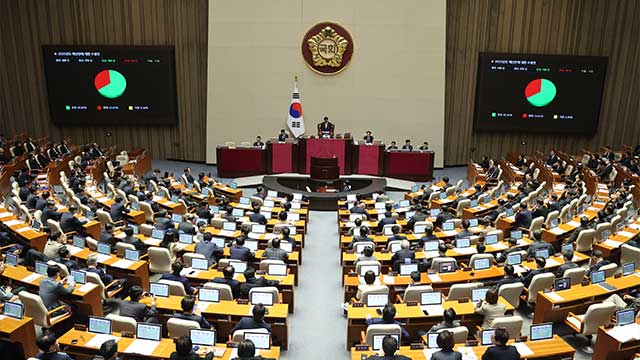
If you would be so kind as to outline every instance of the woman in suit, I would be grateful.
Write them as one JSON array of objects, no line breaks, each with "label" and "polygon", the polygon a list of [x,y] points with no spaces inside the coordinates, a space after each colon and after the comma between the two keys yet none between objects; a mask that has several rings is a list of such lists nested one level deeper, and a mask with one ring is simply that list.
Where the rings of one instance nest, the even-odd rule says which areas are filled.
[{"label": "woman in suit", "polygon": [[480,300],[476,305],[475,313],[484,315],[484,319],[482,324],[482,328],[486,329],[490,328],[494,319],[504,316],[506,311],[506,307],[504,304],[498,303],[498,293],[492,289],[487,292],[485,296],[485,300]]},{"label": "woman in suit", "polygon": [[453,350],[454,344],[453,334],[449,330],[445,330],[440,332],[437,338],[437,345],[441,350],[433,354],[431,358],[433,360],[462,360],[462,354],[459,352]]}]

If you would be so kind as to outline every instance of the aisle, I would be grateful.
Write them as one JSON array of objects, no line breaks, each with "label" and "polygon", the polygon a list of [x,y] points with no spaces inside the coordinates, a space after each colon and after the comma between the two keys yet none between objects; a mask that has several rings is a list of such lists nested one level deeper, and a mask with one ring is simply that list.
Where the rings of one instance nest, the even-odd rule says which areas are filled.
[{"label": "aisle", "polygon": [[296,289],[296,308],[294,316],[290,318],[290,327],[289,331],[290,345],[288,352],[284,352],[281,358],[285,360],[304,359],[347,359],[349,354],[345,349],[346,329],[346,322],[340,307],[343,289],[340,282],[341,270],[339,263],[338,236],[336,218],[336,212],[327,212],[311,211],[306,240],[306,245],[303,251],[303,263],[301,267],[300,285]]}]

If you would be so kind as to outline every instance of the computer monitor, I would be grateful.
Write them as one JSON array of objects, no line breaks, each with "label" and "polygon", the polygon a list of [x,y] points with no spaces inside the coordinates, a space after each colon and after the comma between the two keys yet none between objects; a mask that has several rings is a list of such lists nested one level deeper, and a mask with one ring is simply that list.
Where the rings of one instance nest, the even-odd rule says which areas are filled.
[{"label": "computer monitor", "polygon": [[455,224],[454,222],[448,221],[449,222],[444,222],[442,225],[442,230],[445,231],[451,231],[455,229]]},{"label": "computer monitor", "polygon": [[95,213],[92,211],[86,211],[85,216],[85,217],[89,219],[93,219],[95,217]]},{"label": "computer monitor", "polygon": [[230,184],[229,182],[229,187],[233,189],[236,189],[237,187],[237,183],[233,182],[231,182]]},{"label": "computer monitor", "polygon": [[366,306],[369,307],[384,307],[388,302],[388,294],[383,294],[369,293],[366,297]]},{"label": "computer monitor", "polygon": [[479,220],[476,218],[471,218],[473,219],[469,219],[470,228],[471,227],[477,227],[479,224]]},{"label": "computer monitor", "polygon": [[22,304],[13,302],[5,302],[4,305],[4,315],[10,317],[17,319],[22,319],[24,313],[24,309]]},{"label": "computer monitor", "polygon": [[182,218],[183,219],[182,215],[173,213],[175,214],[172,214],[171,219],[173,222],[177,222],[178,223],[182,222]]},{"label": "computer monitor", "polygon": [[224,238],[217,237],[213,237],[211,241],[213,243],[217,246],[224,249],[226,242]]},{"label": "computer monitor", "polygon": [[438,343],[437,345],[437,340],[439,333],[428,333],[427,336],[427,348],[431,349],[435,349],[439,348]]},{"label": "computer monitor", "polygon": [[250,293],[250,303],[253,305],[262,304],[266,306],[272,306],[273,304],[273,293],[269,292],[254,291]]},{"label": "computer monitor", "polygon": [[456,248],[466,248],[470,247],[470,239],[468,238],[459,238],[461,239],[456,239],[455,244],[456,242]]},{"label": "computer monitor", "polygon": [[284,241],[280,243],[280,248],[288,253],[294,252],[293,251],[294,247],[292,243],[288,241]]},{"label": "computer monitor", "polygon": [[506,211],[506,216],[508,217],[513,216],[515,211],[514,210],[513,208],[507,208]]},{"label": "computer monitor", "polygon": [[512,230],[510,233],[510,237],[518,240],[522,239],[523,235],[523,234],[522,230]]},{"label": "computer monitor", "polygon": [[232,211],[231,215],[237,218],[239,217],[243,217],[244,215],[244,210],[242,209],[234,208]]},{"label": "computer monitor", "polygon": [[219,206],[211,205],[209,207],[209,211],[214,214],[216,214],[220,211]]},{"label": "computer monitor", "polygon": [[92,333],[105,334],[111,334],[112,327],[111,326],[111,320],[104,318],[99,317],[89,316],[88,331]]},{"label": "computer monitor", "polygon": [[207,270],[209,266],[208,261],[207,259],[196,258],[192,258],[191,263],[191,267],[196,270]]},{"label": "computer monitor", "polygon": [[521,264],[522,260],[522,255],[519,253],[516,253],[512,254],[508,254],[507,257],[507,265],[512,265],[512,266]]},{"label": "computer monitor", "polygon": [[418,224],[420,225],[415,225],[414,228],[413,232],[416,234],[424,234],[426,231],[427,225],[423,224]]},{"label": "computer monitor", "polygon": [[154,282],[150,283],[150,288],[149,293],[159,297],[168,297],[169,295],[169,286],[168,284],[158,283]]},{"label": "computer monitor", "polygon": [[377,277],[379,275],[380,267],[376,265],[363,265],[361,266],[360,267],[360,276],[364,276],[368,271],[373,271],[373,272]]},{"label": "computer monitor", "polygon": [[605,240],[609,238],[610,236],[610,232],[609,230],[605,230],[601,232],[602,236],[602,239],[606,239]]},{"label": "computer monitor", "polygon": [[408,200],[400,200],[398,204],[400,208],[405,208],[410,206],[410,201]]},{"label": "computer monitor", "polygon": [[567,251],[569,251],[573,252],[574,250],[573,244],[572,243],[568,243],[561,246],[561,253],[563,253]]},{"label": "computer monitor", "polygon": [[199,289],[198,294],[198,300],[204,302],[216,302],[216,303],[220,301],[220,290],[218,289],[203,287]]},{"label": "computer monitor", "polygon": [[626,309],[617,311],[616,314],[616,323],[618,326],[622,326],[629,325],[635,323],[635,311],[632,307],[631,309]]},{"label": "computer monitor", "polygon": [[481,331],[481,345],[483,346],[487,346],[492,345],[493,341],[492,340],[493,336],[495,333],[496,329],[486,329]]},{"label": "computer monitor", "polygon": [[137,250],[129,249],[125,249],[124,257],[126,260],[135,261],[139,261],[140,256],[140,252]]},{"label": "computer monitor", "polygon": [[499,239],[498,234],[490,234],[485,236],[485,240],[484,241],[485,245],[492,245],[498,243]]},{"label": "computer monitor", "polygon": [[558,218],[554,218],[553,220],[552,218],[550,225],[551,223],[551,228],[559,227],[557,226],[559,225]]},{"label": "computer monitor", "polygon": [[236,231],[236,223],[234,222],[224,222],[223,225],[223,230],[228,231]]},{"label": "computer monitor", "polygon": [[70,273],[70,274],[73,278],[75,283],[80,284],[85,284],[86,282],[86,272],[82,271],[71,270]]},{"label": "computer monitor", "polygon": [[297,234],[297,230],[296,226],[286,226],[289,228],[290,232],[290,236],[293,236]]},{"label": "computer monitor", "polygon": [[163,239],[164,237],[164,231],[159,229],[153,229],[151,234],[151,238],[158,239]]},{"label": "computer monitor", "polygon": [[293,200],[297,201],[301,201],[303,197],[304,196],[300,193],[295,193],[291,194],[293,195]]},{"label": "computer monitor", "polygon": [[250,205],[250,198],[246,197],[242,197],[239,199],[239,203],[243,205]]},{"label": "computer monitor", "polygon": [[444,262],[440,262],[438,265],[438,273],[446,273],[455,272],[456,267],[456,263],[453,261],[446,261]]},{"label": "computer monitor", "polygon": [[531,325],[530,330],[530,340],[533,341],[549,339],[553,338],[553,323],[545,323],[539,324]]},{"label": "computer monitor", "polygon": [[245,240],[244,246],[248,248],[252,251],[254,251],[254,252],[258,250],[258,241],[256,240]]},{"label": "computer monitor", "polygon": [[193,242],[193,235],[184,233],[180,233],[179,236],[179,242],[183,244],[192,244]]},{"label": "computer monitor", "polygon": [[397,242],[390,244],[390,251],[391,253],[395,253],[400,250],[402,246],[401,243]]},{"label": "computer monitor", "polygon": [[229,262],[229,266],[230,264],[234,269],[236,274],[237,273],[242,273],[246,270],[248,265],[247,264],[246,262],[242,262],[238,261],[239,262]]},{"label": "computer monitor", "polygon": [[412,272],[416,271],[417,273],[418,269],[418,264],[416,263],[412,263],[408,264],[400,264],[399,267],[399,275],[402,276],[410,276]]},{"label": "computer monitor", "polygon": [[624,263],[623,266],[623,276],[625,276],[630,275],[635,273],[635,263],[631,262],[627,263]]},{"label": "computer monitor", "polygon": [[140,206],[139,203],[135,202],[132,202],[130,203],[131,209],[138,211],[140,210]]},{"label": "computer monitor", "polygon": [[420,305],[424,306],[429,305],[438,305],[442,303],[442,293],[439,291],[426,291],[421,293],[420,294]]},{"label": "computer monitor", "polygon": [[565,277],[563,278],[555,279],[554,282],[554,290],[557,291],[566,290],[571,288],[571,278],[569,277]]},{"label": "computer monitor", "polygon": [[41,227],[42,226],[41,223],[36,220],[33,220],[31,224],[31,227],[36,230],[39,230]]},{"label": "computer monitor", "polygon": [[411,188],[411,192],[413,193],[417,192],[420,188],[419,185],[413,185]]},{"label": "computer monitor", "polygon": [[472,289],[472,301],[475,302],[479,301],[480,300],[484,300],[486,295],[486,294],[490,288],[479,288],[475,289]]},{"label": "computer monitor", "polygon": [[[469,205],[470,207],[474,207],[478,206],[478,200],[474,200],[476,199],[472,200],[471,201]],[[473,225],[476,226],[478,225]]]},{"label": "computer monitor", "polygon": [[381,210],[385,209],[386,203],[384,202],[377,202],[374,204],[374,208],[376,209],[380,209],[378,210],[383,209]]},{"label": "computer monitor", "polygon": [[14,254],[8,253],[6,253],[5,262],[7,265],[12,266],[17,266],[18,264],[18,256]]},{"label": "computer monitor", "polygon": [[266,231],[266,225],[258,224],[253,224],[251,230],[252,233],[260,234],[264,234]]},{"label": "computer monitor", "polygon": [[201,188],[201,195],[206,196],[210,195],[209,194],[209,189],[205,187],[206,188]]},{"label": "computer monitor", "polygon": [[592,284],[597,284],[605,281],[606,275],[605,277],[605,272],[604,270],[601,270],[597,271],[593,271],[590,275]]},{"label": "computer monitor", "polygon": [[213,347],[216,343],[216,330],[190,329],[190,338],[193,345],[199,345]]},{"label": "computer monitor", "polygon": [[439,194],[439,198],[442,200],[446,199],[447,197],[447,196],[446,192],[442,192]]},{"label": "computer monitor", "polygon": [[253,343],[256,350],[266,350],[270,349],[270,333],[254,332],[244,332],[244,340],[251,340]]},{"label": "computer monitor", "polygon": [[267,271],[268,275],[273,276],[287,276],[287,265],[285,264],[268,264],[268,269]]},{"label": "computer monitor", "polygon": [[548,249],[540,249],[542,250],[537,250],[535,253],[535,257],[540,257],[546,259],[548,259],[550,255]]},{"label": "computer monitor", "polygon": [[111,253],[111,245],[107,243],[103,242],[99,242],[97,245],[97,251],[99,254],[110,255]]},{"label": "computer monitor", "polygon": [[439,245],[439,241],[437,240],[430,240],[432,241],[428,241],[424,242],[424,251],[438,251]]},{"label": "computer monitor", "polygon": [[472,265],[473,269],[476,270],[482,270],[489,269],[491,266],[491,259],[487,258],[478,258],[480,259],[475,259]]},{"label": "computer monitor", "polygon": [[269,190],[267,192],[267,196],[271,198],[276,198],[278,197],[278,193],[277,191]]},{"label": "computer monitor", "polygon": [[[387,226],[383,228],[383,232],[385,236],[392,236],[393,234],[393,226]],[[395,224],[394,226],[396,226]]]},{"label": "computer monitor", "polygon": [[141,339],[156,341],[160,341],[162,333],[162,325],[151,324],[147,323],[137,323],[136,332],[136,338]]},{"label": "computer monitor", "polygon": [[36,261],[35,264],[35,272],[39,274],[44,276],[48,276],[47,274],[48,264],[44,262],[40,261]]},{"label": "computer monitor", "polygon": [[439,209],[431,209],[430,212],[430,217],[436,218],[434,217],[436,217],[440,214],[441,210]]},{"label": "computer monitor", "polygon": [[291,209],[293,210],[297,210],[301,209],[301,203],[299,202],[292,202],[291,205]]}]

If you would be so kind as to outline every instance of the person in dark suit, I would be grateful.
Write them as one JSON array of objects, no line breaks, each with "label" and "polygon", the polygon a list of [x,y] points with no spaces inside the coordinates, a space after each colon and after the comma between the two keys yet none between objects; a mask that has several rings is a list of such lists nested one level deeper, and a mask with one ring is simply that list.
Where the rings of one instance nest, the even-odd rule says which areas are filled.
[{"label": "person in dark suit", "polygon": [[55,333],[52,331],[45,331],[41,336],[36,339],[36,343],[37,347],[41,350],[35,357],[42,360],[74,360],[69,355],[63,352],[60,352],[60,346],[57,340]]},{"label": "person in dark suit", "polygon": [[217,277],[213,279],[214,283],[230,285],[234,299],[239,297],[240,293],[240,285],[241,285],[239,281],[234,279],[234,275],[235,271],[234,266],[229,265],[224,267],[222,271],[224,277]]},{"label": "person in dark suit", "polygon": [[482,356],[482,360],[520,360],[521,356],[515,346],[507,345],[509,339],[509,335],[505,328],[497,328],[493,336],[493,342],[494,346],[487,348],[485,352]]},{"label": "person in dark suit", "polygon": [[387,150],[398,150],[398,147],[395,141],[391,141],[390,145],[387,148]]},{"label": "person in dark suit", "polygon": [[433,233],[433,228],[429,226],[425,228],[425,234],[418,240],[417,247],[421,249],[424,247],[424,243],[428,241],[433,241],[438,239]]},{"label": "person in dark suit", "polygon": [[266,225],[267,223],[267,219],[264,215],[260,213],[260,204],[256,201],[252,203],[252,209],[253,213],[249,214],[249,218],[250,222],[258,223],[259,224]]},{"label": "person in dark suit", "polygon": [[191,175],[191,170],[189,167],[185,167],[184,169],[184,173],[183,174],[189,184],[193,183],[195,180],[192,174]]},{"label": "person in dark suit", "polygon": [[413,145],[412,147],[411,140],[406,138],[405,143],[402,148],[402,150],[408,151],[412,151],[413,149]]},{"label": "person in dark suit", "polygon": [[533,212],[532,213],[532,219],[534,219],[538,217],[542,217],[546,219],[547,215],[549,212],[549,208],[545,205],[544,200],[540,198],[536,202],[536,206]]},{"label": "person in dark suit", "polygon": [[134,236],[134,232],[132,227],[127,226],[124,230],[125,236],[122,240],[124,243],[133,245],[140,253],[141,255],[146,253],[147,249],[147,245],[143,242],[142,242],[140,238]]},{"label": "person in dark suit", "polygon": [[209,220],[215,216],[208,210],[206,202],[202,202],[200,203],[199,203],[196,209],[196,214],[198,218],[206,219]]},{"label": "person in dark suit", "polygon": [[396,224],[397,223],[396,218],[392,216],[392,210],[393,208],[391,204],[387,204],[386,203],[385,208],[384,218],[380,219],[378,222],[377,232],[382,234],[384,227],[384,225]]},{"label": "person in dark suit", "polygon": [[195,246],[195,253],[203,255],[208,261],[209,266],[213,265],[213,264],[218,262],[223,255],[224,249],[219,247],[213,242],[211,241],[213,237],[211,233],[205,232],[203,235],[202,241],[198,242]]},{"label": "person in dark suit", "polygon": [[369,234],[369,229],[368,227],[363,225],[359,229],[359,236],[358,236],[354,234],[352,238],[352,241],[349,246],[350,249],[353,249],[356,243],[361,242],[373,242],[373,239],[368,236]]},{"label": "person in dark suit", "polygon": [[66,233],[74,231],[80,233],[84,233],[85,231],[83,225],[88,222],[85,220],[81,220],[74,216],[75,212],[78,210],[76,205],[69,205],[69,212],[62,213],[61,217],[60,224],[62,231]]},{"label": "person in dark suit", "polygon": [[248,339],[240,342],[238,345],[237,357],[232,360],[276,360],[272,358],[266,358],[260,355],[256,355],[256,351],[254,343]]},{"label": "person in dark suit", "polygon": [[406,263],[407,261],[412,262],[415,260],[415,255],[414,251],[410,249],[410,245],[409,241],[405,239],[401,243],[401,249],[394,253],[391,259],[392,267],[393,271],[399,271],[400,265]]},{"label": "person in dark suit", "polygon": [[589,225],[589,218],[586,216],[581,216],[580,221],[580,225],[575,229],[570,237],[564,241],[564,244],[570,243],[574,243],[577,239],[581,231],[591,229]]},{"label": "person in dark suit", "polygon": [[155,228],[160,230],[164,230],[176,228],[174,223],[171,219],[167,211],[161,210],[157,215],[155,219]]},{"label": "person in dark suit", "polygon": [[546,263],[546,259],[541,257],[536,257],[535,260],[537,268],[533,270],[532,270],[523,278],[523,282],[525,286],[525,287],[529,287],[534,276],[547,272],[547,269],[545,269]]},{"label": "person in dark suit", "polygon": [[396,353],[399,347],[397,340],[393,337],[388,335],[383,338],[382,343],[382,350],[384,355],[373,355],[367,358],[367,360],[412,360],[408,357],[400,354],[396,355]]},{"label": "person in dark suit", "polygon": [[442,227],[442,223],[454,218],[453,213],[452,215],[449,211],[449,207],[446,205],[442,205],[440,209],[441,210],[439,214],[437,215],[436,220],[434,224],[437,227]]},{"label": "person in dark suit", "polygon": [[528,210],[527,205],[526,203],[522,202],[519,207],[518,213],[515,216],[515,221],[513,224],[514,227],[528,228],[531,224],[532,218],[531,212]]},{"label": "person in dark suit", "polygon": [[101,346],[97,356],[92,359],[94,360],[120,360],[118,349],[116,341],[114,339],[103,342]]},{"label": "person in dark suit", "polygon": [[194,314],[193,312],[195,305],[195,300],[193,296],[187,295],[181,301],[181,305],[182,313],[174,313],[172,317],[185,320],[194,321],[199,324],[201,329],[211,329],[212,327],[210,323],[203,317],[199,315]]},{"label": "person in dark suit", "polygon": [[551,196],[551,200],[549,201],[547,205],[548,205],[549,212],[554,211],[560,211],[562,207],[562,204],[558,201],[558,197],[557,194],[552,194]]},{"label": "person in dark suit", "polygon": [[475,234],[469,230],[470,226],[470,223],[468,219],[464,219],[462,222],[462,230],[456,234],[455,239],[460,239],[469,238]]},{"label": "person in dark suit", "polygon": [[281,129],[279,134],[278,135],[278,141],[281,142],[285,142],[289,137],[287,133],[286,134],[285,129]]},{"label": "person in dark suit", "polygon": [[502,285],[515,283],[518,282],[522,282],[522,278],[519,276],[515,274],[514,267],[511,265],[505,265],[504,269],[505,277],[497,281],[496,284],[491,288],[497,292]]},{"label": "person in dark suit", "polygon": [[106,224],[103,231],[101,231],[100,235],[98,240],[101,242],[105,242],[111,245],[111,248],[114,249],[117,242],[121,241],[120,240],[114,236],[114,229],[113,224]]},{"label": "person in dark suit", "polygon": [[113,282],[113,277],[104,270],[97,267],[97,263],[98,263],[96,254],[90,254],[87,259],[87,268],[82,270],[86,272],[91,272],[97,274],[100,278],[104,285],[107,286]]},{"label": "person in dark suit", "polygon": [[67,247],[63,246],[59,248],[58,253],[58,257],[54,258],[53,260],[58,263],[62,264],[66,266],[68,270],[75,270],[79,269],[77,262],[75,260],[71,259],[71,255]]},{"label": "person in dark suit", "polygon": [[64,287],[62,283],[58,282],[58,277],[60,273],[60,268],[56,265],[49,265],[47,269],[47,277],[41,280],[38,293],[48,311],[67,304],[60,299],[71,294],[73,291],[73,287]]},{"label": "person in dark suit", "polygon": [[327,116],[325,116],[322,122],[317,125],[317,135],[320,137],[333,137],[334,135],[335,127],[329,120]]},{"label": "person in dark suit", "polygon": [[172,273],[166,273],[162,274],[161,279],[176,281],[182,283],[186,293],[189,295],[195,294],[195,289],[191,285],[188,279],[181,275],[181,270],[182,271],[184,267],[182,263],[176,260],[172,265]]},{"label": "person in dark suit", "polygon": [[570,250],[566,250],[562,252],[562,254],[564,259],[564,263],[558,267],[558,268],[555,273],[556,278],[560,278],[564,276],[565,271],[579,267],[578,265],[572,262],[573,256],[574,256],[574,252]]},{"label": "person in dark suit", "polygon": [[416,222],[426,221],[426,218],[427,220],[429,214],[428,209],[424,208],[419,204],[417,204],[413,206],[414,214],[407,222],[407,227],[412,230],[414,229],[414,226]]},{"label": "person in dark suit", "polygon": [[27,156],[26,162],[28,167],[31,171],[34,171],[40,169],[41,167],[40,163],[38,162],[36,158],[33,154],[29,153]]},{"label": "person in dark suit", "polygon": [[255,277],[255,271],[252,267],[248,267],[244,272],[245,282],[240,285],[240,295],[244,298],[248,298],[249,293],[252,288],[257,287],[277,286],[280,282],[276,280],[268,280],[263,277]]},{"label": "person in dark suit", "polygon": [[537,251],[547,249],[550,255],[555,253],[555,249],[554,249],[553,245],[542,240],[542,232],[539,230],[535,230],[533,233],[533,237],[534,241],[531,244],[527,250],[527,258],[531,259],[535,257]]},{"label": "person in dark suit", "polygon": [[245,241],[243,237],[236,238],[236,240],[234,245],[230,248],[230,259],[234,259],[239,260],[245,262],[252,262],[255,260],[255,256],[252,251],[248,248],[244,246]]},{"label": "person in dark suit", "polygon": [[428,151],[429,149],[429,145],[427,141],[423,142],[423,145],[419,146],[419,150],[422,151]]},{"label": "person in dark suit", "polygon": [[454,340],[453,335],[449,330],[444,330],[438,334],[436,342],[438,346],[441,350],[436,352],[432,354],[431,359],[434,360],[462,360],[462,353],[453,350],[454,344]]},{"label": "person in dark suit", "polygon": [[374,140],[374,136],[373,138],[372,133],[370,130],[367,130],[365,135],[363,138],[365,144],[373,144]]},{"label": "person in dark suit", "polygon": [[42,168],[46,167],[51,161],[47,155],[45,150],[44,149],[40,149],[35,156],[35,158]]},{"label": "person in dark suit", "polygon": [[35,193],[31,192],[29,192],[26,199],[25,200],[25,206],[27,206],[27,208],[31,210],[35,210],[35,209],[38,199],[40,199]]},{"label": "person in dark suit", "polygon": [[153,193],[149,192],[147,192],[145,196],[147,198],[143,201],[146,203],[150,206],[153,213],[157,213],[161,211],[159,204],[154,201],[153,200]]},{"label": "person in dark suit", "polygon": [[183,220],[178,226],[178,231],[181,231],[186,234],[196,235],[197,234],[197,230],[194,224],[195,219],[196,219],[194,215],[189,213],[188,213],[183,216]]},{"label": "person in dark suit", "polygon": [[60,221],[61,217],[62,217],[62,213],[56,211],[55,208],[56,203],[52,200],[49,200],[46,207],[42,210],[41,218],[42,222],[42,225],[46,228],[48,228],[48,225],[47,220],[50,219],[56,221]]},{"label": "person in dark suit", "polygon": [[214,353],[210,351],[203,357],[200,357],[193,349],[193,344],[189,335],[185,335],[175,340],[175,345],[176,351],[170,354],[170,360],[212,360],[214,357]]},{"label": "person in dark suit", "polygon": [[89,151],[89,155],[93,158],[97,158],[101,156],[103,156],[103,152],[96,143],[92,143],[94,144],[91,144],[91,147]]},{"label": "person in dark suit", "polygon": [[557,156],[553,150],[551,150],[548,158],[546,163],[548,164],[546,165],[551,165],[559,161],[560,160],[558,156]]},{"label": "person in dark suit", "polygon": [[114,222],[118,222],[124,220],[126,213],[127,215],[130,211],[123,203],[124,199],[120,196],[116,196],[115,198],[115,202],[111,205],[110,212],[111,217]]},{"label": "person in dark suit", "polygon": [[256,304],[252,310],[252,317],[245,317],[241,318],[231,331],[232,333],[238,330],[254,329],[261,328],[267,329],[271,333],[271,325],[265,322],[264,319],[267,309],[263,304]]},{"label": "person in dark suit", "polygon": [[367,326],[372,325],[378,324],[399,325],[401,328],[402,334],[401,339],[409,339],[410,335],[409,333],[400,322],[396,321],[395,318],[397,311],[393,304],[389,303],[390,304],[386,304],[382,311],[382,318],[371,318],[366,320]]},{"label": "person in dark suit", "polygon": [[393,235],[388,238],[388,241],[405,240],[407,239],[407,237],[403,235],[400,234],[401,227],[397,225],[396,225],[392,227],[392,233]]},{"label": "person in dark suit", "polygon": [[146,304],[139,303],[140,298],[142,297],[144,293],[141,287],[136,284],[129,289],[129,296],[130,300],[124,300],[119,302],[119,316],[126,316],[134,318],[138,322],[160,323],[157,318],[156,300],[155,296],[151,295],[151,306],[147,306]]},{"label": "person in dark suit", "polygon": [[351,214],[360,214],[364,215],[367,220],[369,217],[369,215],[367,211],[366,210],[365,204],[361,201],[358,201],[355,205],[349,209],[351,210],[349,210]]},{"label": "person in dark suit", "polygon": [[257,136],[256,139],[256,140],[253,144],[254,148],[255,147],[263,148],[265,145],[266,144],[262,141],[261,136]]},{"label": "person in dark suit", "polygon": [[608,260],[603,258],[603,254],[601,250],[594,250],[591,255],[590,260],[589,267],[585,275],[585,276],[589,277],[592,272],[595,271],[599,270],[601,267],[612,263]]}]

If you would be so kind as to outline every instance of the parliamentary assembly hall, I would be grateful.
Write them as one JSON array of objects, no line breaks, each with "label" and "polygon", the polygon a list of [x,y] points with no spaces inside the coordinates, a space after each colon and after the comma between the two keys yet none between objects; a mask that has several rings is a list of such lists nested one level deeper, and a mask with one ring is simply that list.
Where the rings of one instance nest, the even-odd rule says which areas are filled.
[{"label": "parliamentary assembly hall", "polygon": [[0,360],[557,360],[640,360],[640,79],[640,0],[0,0]]}]

